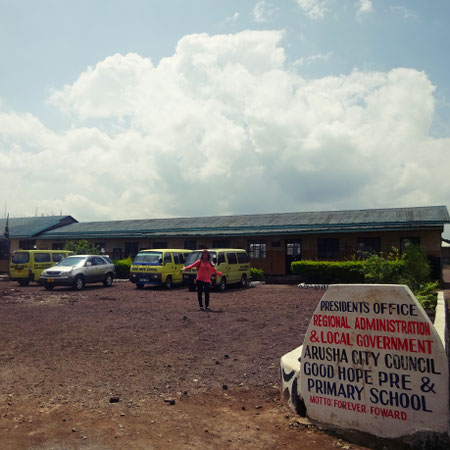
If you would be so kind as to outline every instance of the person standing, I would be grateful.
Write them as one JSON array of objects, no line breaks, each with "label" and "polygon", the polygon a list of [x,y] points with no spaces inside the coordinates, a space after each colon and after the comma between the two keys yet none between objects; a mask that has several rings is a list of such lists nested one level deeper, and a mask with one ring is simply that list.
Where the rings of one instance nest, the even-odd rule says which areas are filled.
[{"label": "person standing", "polygon": [[217,271],[211,261],[211,257],[208,251],[205,249],[202,253],[201,258],[190,265],[182,268],[181,271],[188,270],[193,268],[197,268],[197,273],[196,280],[198,300],[199,306],[201,311],[203,311],[203,301],[202,299],[204,291],[205,297],[205,306],[207,311],[210,311],[209,304],[209,298],[211,283],[211,275],[214,273],[219,276],[223,276],[221,272]]}]

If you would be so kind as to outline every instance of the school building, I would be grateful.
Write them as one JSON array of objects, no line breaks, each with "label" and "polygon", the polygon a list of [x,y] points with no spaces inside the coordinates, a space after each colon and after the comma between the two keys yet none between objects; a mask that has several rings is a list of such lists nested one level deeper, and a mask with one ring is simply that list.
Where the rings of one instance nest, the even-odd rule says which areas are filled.
[{"label": "school building", "polygon": [[[441,237],[445,224],[450,223],[450,217],[446,206],[307,212],[201,217],[85,222],[79,222],[71,216],[9,218],[10,250],[27,249],[62,249],[67,241],[83,239],[99,247],[112,258],[134,257],[140,249],[163,248],[182,248],[189,249],[226,247],[247,249],[253,267],[261,268],[267,275],[284,275],[290,273],[290,262],[301,259],[326,260],[343,260],[369,252],[389,252],[394,246],[401,251],[408,242],[421,246],[430,259],[434,271],[440,271],[441,261]],[[0,219],[0,230],[4,229],[6,219]]]}]

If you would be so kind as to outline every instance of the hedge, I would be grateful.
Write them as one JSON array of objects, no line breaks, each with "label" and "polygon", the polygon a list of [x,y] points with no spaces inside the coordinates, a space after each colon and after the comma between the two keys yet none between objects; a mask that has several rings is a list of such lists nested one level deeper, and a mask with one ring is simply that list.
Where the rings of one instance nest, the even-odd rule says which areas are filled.
[{"label": "hedge", "polygon": [[252,267],[250,269],[250,276],[252,281],[257,281],[264,280],[264,275],[263,270]]},{"label": "hedge", "polygon": [[116,273],[116,278],[121,279],[128,279],[129,277],[130,272],[130,268],[132,264],[132,259],[130,258],[126,258],[128,259],[116,260],[114,262]]},{"label": "hedge", "polygon": [[364,283],[363,262],[361,261],[341,261],[337,262],[333,261],[312,261],[304,260],[291,263],[291,269],[294,275],[300,275],[300,281],[306,283],[328,284],[333,283]]}]

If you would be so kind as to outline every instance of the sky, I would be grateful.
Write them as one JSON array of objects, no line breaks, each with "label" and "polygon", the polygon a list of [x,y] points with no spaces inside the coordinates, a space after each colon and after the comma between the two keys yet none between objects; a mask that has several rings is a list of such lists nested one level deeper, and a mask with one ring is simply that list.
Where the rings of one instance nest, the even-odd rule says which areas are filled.
[{"label": "sky", "polygon": [[0,217],[24,217],[59,214],[71,215],[79,221],[208,216],[219,215],[450,205],[450,86],[448,49],[450,42],[450,1],[444,0],[191,0],[0,0]]}]

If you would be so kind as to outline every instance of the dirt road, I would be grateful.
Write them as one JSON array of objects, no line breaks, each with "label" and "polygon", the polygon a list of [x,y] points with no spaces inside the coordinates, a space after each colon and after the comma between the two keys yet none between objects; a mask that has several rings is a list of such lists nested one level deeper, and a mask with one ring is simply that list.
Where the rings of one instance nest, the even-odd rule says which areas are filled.
[{"label": "dirt road", "polygon": [[300,290],[296,286],[262,285],[242,290],[238,288],[212,294],[212,312],[198,312],[195,294],[183,288],[168,290],[157,288],[138,290],[129,282],[116,282],[112,288],[91,285],[79,293],[63,287],[49,292],[38,286],[18,287],[16,283],[0,282],[0,445],[2,449],[162,449],[171,448],[290,449],[367,448],[348,443],[305,423],[280,402],[279,358],[301,344],[310,318],[324,291]]}]

